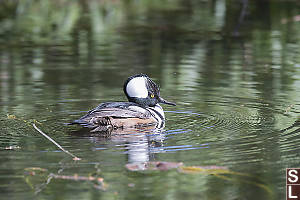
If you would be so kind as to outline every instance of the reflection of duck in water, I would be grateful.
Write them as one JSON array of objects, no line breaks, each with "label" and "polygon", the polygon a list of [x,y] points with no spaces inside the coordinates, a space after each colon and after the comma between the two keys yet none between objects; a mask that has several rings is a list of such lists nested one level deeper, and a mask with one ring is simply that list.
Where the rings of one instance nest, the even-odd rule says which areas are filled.
[{"label": "reflection of duck in water", "polygon": [[162,107],[157,103],[162,103],[176,106],[176,104],[167,101],[160,97],[160,92],[159,88],[147,75],[143,74],[137,74],[139,75],[132,76],[127,79],[124,85],[123,90],[127,97],[129,102],[109,102],[103,103],[99,105],[95,108],[91,110],[85,115],[79,119],[72,122],[72,124],[79,124],[83,126],[91,129],[91,132],[104,132],[113,130],[118,129],[122,129],[136,127],[143,127],[154,126],[161,129],[164,125],[165,118],[164,113]]}]

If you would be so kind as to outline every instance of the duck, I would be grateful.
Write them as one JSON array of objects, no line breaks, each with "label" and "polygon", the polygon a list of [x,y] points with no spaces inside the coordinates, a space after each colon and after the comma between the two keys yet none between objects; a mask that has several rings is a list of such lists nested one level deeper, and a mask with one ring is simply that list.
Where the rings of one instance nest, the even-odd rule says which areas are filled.
[{"label": "duck", "polygon": [[164,99],[160,96],[160,88],[154,81],[145,74],[139,74],[128,77],[123,86],[123,90],[129,102],[108,102],[102,103],[93,109],[89,111],[85,115],[78,119],[73,121],[71,124],[77,124],[89,129],[92,132],[104,132],[119,129],[134,128],[154,126],[156,128],[163,128],[165,124],[165,117],[163,109],[159,104],[165,104],[175,106],[177,105]]}]

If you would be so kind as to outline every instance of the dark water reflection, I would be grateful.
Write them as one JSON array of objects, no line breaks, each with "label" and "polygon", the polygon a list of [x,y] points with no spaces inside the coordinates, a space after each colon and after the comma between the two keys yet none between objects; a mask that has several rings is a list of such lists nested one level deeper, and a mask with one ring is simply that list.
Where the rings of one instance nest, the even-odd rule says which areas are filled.
[{"label": "dark water reflection", "polygon": [[[299,3],[295,1],[250,1],[176,1],[165,5],[130,3],[106,4],[101,27],[95,18],[87,19],[86,15],[95,11],[91,2],[85,4],[76,26],[63,37],[54,31],[54,37],[35,35],[22,26],[35,10],[23,14],[24,18],[12,19],[10,15],[0,18],[15,25],[16,32],[7,32],[8,23],[0,29],[0,188],[2,197],[12,199],[27,199],[31,198],[46,199],[179,199],[283,199],[285,194],[285,167],[299,167],[299,135],[300,81],[299,23],[295,17],[299,12]],[[176,107],[164,107],[167,120],[164,130],[131,130],[105,137],[86,134],[72,134],[77,128],[64,125],[100,103],[107,101],[126,101],[122,88],[123,82],[129,76],[138,73],[146,73],[160,84],[162,97],[177,103]],[[210,176],[203,174],[184,174],[175,170],[159,172],[129,172],[125,167],[126,163],[161,161],[182,162],[188,166],[226,166],[233,172],[245,174],[247,176]],[[105,191],[96,187],[93,182],[49,179],[50,172],[54,174],[87,176],[96,175],[103,178],[107,187]],[[36,132],[30,125],[35,119],[39,122],[38,126],[64,147],[83,160],[76,162]],[[29,173],[25,169],[34,167],[45,169],[38,176]],[[39,3],[32,4],[41,10]],[[104,5],[97,4],[97,9]]]}]

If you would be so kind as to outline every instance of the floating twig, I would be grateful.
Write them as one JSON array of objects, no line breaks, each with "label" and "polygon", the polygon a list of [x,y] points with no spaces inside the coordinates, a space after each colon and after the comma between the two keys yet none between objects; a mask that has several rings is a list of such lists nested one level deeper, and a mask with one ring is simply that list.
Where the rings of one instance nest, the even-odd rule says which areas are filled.
[{"label": "floating twig", "polygon": [[[66,175],[51,173],[49,173],[48,169],[37,167],[30,167],[24,169],[25,171],[25,179],[27,183],[28,184],[35,190],[35,194],[37,194],[47,187],[48,184],[54,179],[66,180],[83,182],[85,181],[91,183],[97,189],[103,190],[105,191],[109,185],[105,183],[103,178],[96,175],[97,176],[90,176],[92,175],[86,176],[81,176],[77,174],[71,175]],[[38,183],[41,182],[40,184]]]},{"label": "floating twig", "polygon": [[65,175],[61,175],[53,174],[52,173],[48,176],[56,179],[68,180],[79,181],[87,181],[92,183],[93,182],[95,183],[94,186],[97,189],[106,190],[108,185],[104,183],[104,179],[100,177],[86,176],[79,176],[76,174],[72,175],[74,176]]},{"label": "floating twig", "polygon": [[78,157],[71,153],[67,150],[66,150],[60,145],[50,137],[38,128],[35,124],[34,122],[33,124],[32,124],[35,129],[41,134],[54,144],[64,152],[73,157],[73,160],[80,160],[82,159]]},{"label": "floating twig", "polygon": [[56,179],[72,180],[77,181],[96,181],[100,183],[104,182],[103,181],[103,178],[100,177],[96,178],[98,177],[88,176],[78,176],[78,174],[74,174],[73,176],[67,175],[62,175],[52,174],[52,173],[48,176],[51,176]]}]

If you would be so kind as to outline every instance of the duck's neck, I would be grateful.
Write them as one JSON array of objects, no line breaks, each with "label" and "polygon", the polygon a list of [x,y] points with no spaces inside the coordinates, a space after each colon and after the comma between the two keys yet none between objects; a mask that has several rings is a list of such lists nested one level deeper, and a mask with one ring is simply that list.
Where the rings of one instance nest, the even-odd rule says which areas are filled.
[{"label": "duck's neck", "polygon": [[163,109],[159,104],[154,105],[156,106],[150,107],[145,108],[148,109],[157,120],[159,120],[164,121],[165,119],[165,117]]}]

